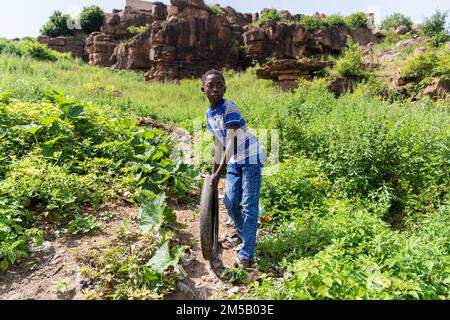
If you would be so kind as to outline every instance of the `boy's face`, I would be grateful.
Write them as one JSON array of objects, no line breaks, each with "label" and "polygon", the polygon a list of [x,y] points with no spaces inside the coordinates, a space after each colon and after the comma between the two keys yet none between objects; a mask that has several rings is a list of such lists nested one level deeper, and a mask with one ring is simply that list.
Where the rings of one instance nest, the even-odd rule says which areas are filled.
[{"label": "boy's face", "polygon": [[216,106],[221,100],[226,92],[226,88],[225,84],[223,80],[220,76],[212,74],[212,75],[207,76],[207,77],[204,82],[202,88],[202,92],[206,95],[212,106]]}]

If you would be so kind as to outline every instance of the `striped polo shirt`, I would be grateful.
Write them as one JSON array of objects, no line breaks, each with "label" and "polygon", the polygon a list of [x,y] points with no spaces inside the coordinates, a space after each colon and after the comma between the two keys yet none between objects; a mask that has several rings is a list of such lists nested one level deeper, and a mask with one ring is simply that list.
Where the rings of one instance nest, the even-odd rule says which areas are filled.
[{"label": "striped polo shirt", "polygon": [[226,129],[233,125],[238,125],[239,130],[236,130],[237,142],[237,148],[235,148],[233,156],[227,165],[238,165],[263,163],[260,145],[256,136],[251,133],[247,127],[242,114],[237,106],[232,102],[223,98],[213,111],[210,105],[206,113],[207,129],[211,132],[218,141],[222,143],[224,151],[226,146]]}]

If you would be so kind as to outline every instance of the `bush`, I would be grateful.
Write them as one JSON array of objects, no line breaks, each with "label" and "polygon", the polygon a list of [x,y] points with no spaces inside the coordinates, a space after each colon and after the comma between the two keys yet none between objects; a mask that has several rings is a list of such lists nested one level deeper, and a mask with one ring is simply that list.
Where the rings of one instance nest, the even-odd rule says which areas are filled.
[{"label": "bush", "polygon": [[65,36],[69,35],[73,32],[68,28],[67,21],[71,19],[69,15],[64,15],[59,11],[54,11],[47,22],[44,24],[40,31],[42,35],[45,35],[50,37]]},{"label": "bush", "polygon": [[34,39],[27,39],[19,41],[13,41],[4,39],[0,39],[0,54],[7,54],[14,55],[19,57],[23,56],[27,56],[38,60],[49,61],[55,61],[64,55],[53,50],[49,48],[46,44],[42,44],[38,42]]},{"label": "bush", "polygon": [[327,17],[323,19],[323,23],[328,27],[332,28],[335,27],[344,26],[346,25],[345,20],[345,18],[339,14],[335,14],[333,15],[327,16]]},{"label": "bush", "polygon": [[367,14],[366,14],[362,12],[356,12],[346,17],[345,20],[347,27],[351,30],[353,30],[357,28],[367,28],[368,26],[368,19]]},{"label": "bush", "polygon": [[445,31],[441,31],[443,32],[440,32],[431,37],[428,42],[431,47],[436,48],[440,47],[441,45],[446,44],[449,40],[450,42],[450,34],[449,34]]},{"label": "bush", "polygon": [[401,77],[412,79],[419,81],[429,77],[442,77],[450,80],[450,56],[447,50],[440,52],[430,50],[426,52],[410,59],[406,63],[400,73]]},{"label": "bush", "polygon": [[207,4],[207,11],[211,14],[215,14],[219,15],[224,13],[222,9],[218,5],[214,4]]},{"label": "bush", "polygon": [[95,5],[89,7],[85,7],[80,15],[80,21],[81,27],[83,32],[87,34],[94,32],[100,31],[101,27],[103,23],[103,19],[105,14],[103,10],[99,7]]},{"label": "bush", "polygon": [[395,29],[402,25],[404,25],[408,27],[408,29],[411,29],[413,22],[411,18],[407,16],[400,13],[393,13],[382,20],[381,24],[381,28],[387,30],[391,29]]},{"label": "bush", "polygon": [[342,58],[339,60],[337,62],[334,69],[332,70],[332,74],[336,76],[340,76],[358,78],[363,78],[367,77],[367,73],[364,66],[363,61],[363,54],[359,47],[359,45],[353,41],[352,37],[347,37],[347,45],[343,52]]},{"label": "bush", "polygon": [[261,13],[260,17],[258,21],[259,23],[270,20],[279,21],[280,21],[281,18],[280,17],[277,10],[275,9],[265,9],[261,11]]},{"label": "bush", "polygon": [[430,17],[425,19],[424,23],[422,25],[422,30],[425,35],[429,37],[432,37],[440,33],[445,32],[447,33],[446,26],[446,22],[448,15],[448,11],[444,12],[438,10]]},{"label": "bush", "polygon": [[324,27],[325,27],[325,25],[322,18],[318,15],[313,15],[311,16],[301,16],[300,20],[300,24],[303,24],[306,30],[312,32],[320,29]]}]

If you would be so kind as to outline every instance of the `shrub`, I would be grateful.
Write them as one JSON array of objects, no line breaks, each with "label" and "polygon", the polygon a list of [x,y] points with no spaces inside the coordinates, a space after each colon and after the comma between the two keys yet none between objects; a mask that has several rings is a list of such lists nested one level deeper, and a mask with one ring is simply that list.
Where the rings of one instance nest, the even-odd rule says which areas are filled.
[{"label": "shrub", "polygon": [[430,38],[428,42],[431,47],[436,48],[440,47],[441,45],[446,44],[449,40],[450,42],[450,33],[449,35],[446,31],[442,31],[434,35]]},{"label": "shrub", "polygon": [[432,37],[442,32],[446,32],[446,22],[448,15],[448,11],[444,12],[438,10],[430,17],[425,19],[424,23],[422,25],[422,30],[425,35],[429,37]]},{"label": "shrub", "polygon": [[49,48],[46,44],[42,44],[38,42],[35,40],[27,40],[23,42],[23,47],[25,54],[31,57],[39,60],[50,61],[54,61],[58,60],[58,57],[59,53]]},{"label": "shrub", "polygon": [[68,15],[64,15],[59,11],[54,11],[47,22],[44,24],[40,31],[42,35],[45,35],[51,37],[66,36],[71,34],[71,30],[68,28],[67,21],[72,18]]},{"label": "shrub", "polygon": [[344,26],[346,25],[345,20],[345,18],[339,14],[336,14],[328,16],[327,17],[323,19],[323,23],[328,27],[335,27]]},{"label": "shrub", "polygon": [[322,18],[318,15],[307,16],[305,15],[306,16],[301,16],[300,20],[300,24],[303,24],[306,30],[312,32],[320,29],[324,27],[325,25]]},{"label": "shrub", "polygon": [[353,41],[352,37],[347,37],[347,45],[343,52],[342,59],[338,60],[332,72],[333,75],[337,76],[341,76],[359,78],[365,78],[367,75],[363,62],[363,54],[359,47],[359,45]]},{"label": "shrub", "polygon": [[137,34],[142,32],[149,28],[149,26],[148,24],[144,26],[131,26],[127,28],[129,29],[127,29],[129,33],[133,34]]},{"label": "shrub", "polygon": [[381,28],[387,30],[391,29],[395,29],[402,25],[404,25],[408,27],[408,29],[411,29],[413,23],[411,18],[407,16],[400,13],[393,13],[382,20],[381,24]]},{"label": "shrub", "polygon": [[448,50],[444,50],[442,53],[430,50],[426,52],[410,59],[406,63],[400,73],[402,77],[413,79],[420,81],[428,77],[442,77],[450,79],[450,55],[448,54]]},{"label": "shrub", "polygon": [[218,5],[214,4],[207,4],[207,11],[211,14],[215,14],[219,15],[224,13],[222,9]]},{"label": "shrub", "polygon": [[281,18],[280,17],[277,10],[275,9],[265,9],[261,11],[261,14],[259,19],[258,22],[262,22],[270,20],[279,21],[280,21]]},{"label": "shrub", "polygon": [[103,23],[103,19],[105,14],[103,10],[99,7],[95,5],[89,7],[85,7],[80,15],[80,22],[83,33],[84,31],[87,35],[93,32],[100,31],[101,27]]},{"label": "shrub", "polygon": [[356,12],[346,17],[345,20],[347,27],[352,30],[358,28],[367,28],[368,26],[368,18],[366,14],[362,12]]}]

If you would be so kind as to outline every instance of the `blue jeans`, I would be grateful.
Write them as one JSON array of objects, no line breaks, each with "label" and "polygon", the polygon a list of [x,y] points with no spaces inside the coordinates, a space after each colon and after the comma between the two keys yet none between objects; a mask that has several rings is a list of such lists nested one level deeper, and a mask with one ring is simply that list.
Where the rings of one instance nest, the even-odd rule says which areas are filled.
[{"label": "blue jeans", "polygon": [[231,165],[227,166],[227,174],[226,193],[224,199],[224,203],[230,216],[234,222],[237,230],[237,234],[243,240],[243,246],[240,252],[240,258],[247,260],[253,259],[256,240],[256,235],[258,227],[260,193],[262,178],[262,164],[243,164],[241,165]]}]

